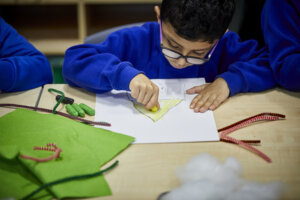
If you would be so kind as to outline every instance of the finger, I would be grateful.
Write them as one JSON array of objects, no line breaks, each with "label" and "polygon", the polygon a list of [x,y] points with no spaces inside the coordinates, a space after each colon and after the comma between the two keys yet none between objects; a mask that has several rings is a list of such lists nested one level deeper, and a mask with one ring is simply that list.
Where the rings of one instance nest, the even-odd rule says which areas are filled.
[{"label": "finger", "polygon": [[216,96],[214,95],[212,96],[210,96],[206,101],[202,107],[201,107],[199,111],[202,113],[207,111],[211,105],[212,105],[216,98]]},{"label": "finger", "polygon": [[160,109],[159,98],[159,90],[158,86],[154,84],[153,88],[154,87],[155,98],[157,102],[156,104],[157,108],[158,111]]},{"label": "finger", "polygon": [[199,99],[198,100],[196,103],[194,107],[194,112],[200,112],[200,108],[204,105],[209,97],[208,95],[204,95]]},{"label": "finger", "polygon": [[161,109],[160,108],[160,105],[158,101],[157,103],[156,107],[157,105],[157,110]]},{"label": "finger", "polygon": [[146,93],[144,98],[142,102],[143,105],[149,104],[148,103],[150,100],[153,94],[153,88],[150,84],[150,86],[147,86]]},{"label": "finger", "polygon": [[157,107],[159,110],[160,106],[158,102],[159,92],[159,90],[157,86],[155,85],[154,84],[154,89],[153,94],[151,98],[147,104],[144,106],[148,109],[152,109],[154,106],[158,106]]},{"label": "finger", "polygon": [[202,94],[199,94],[195,97],[194,97],[190,105],[190,108],[193,109],[194,109],[197,103],[203,96]]},{"label": "finger", "polygon": [[192,94],[199,93],[208,85],[206,84],[199,86],[195,86],[187,90],[186,91],[187,94]]},{"label": "finger", "polygon": [[209,111],[210,110],[214,111],[218,106],[219,105],[213,104],[209,107]]},{"label": "finger", "polygon": [[219,108],[219,105],[223,102],[219,96],[218,99],[217,97],[209,108],[211,110],[215,110],[218,106]]},{"label": "finger", "polygon": [[158,97],[155,95],[153,95],[148,103],[148,104],[145,105],[146,108],[150,110],[151,109],[155,106],[157,106],[158,110],[160,107],[160,106],[158,102]]},{"label": "finger", "polygon": [[144,99],[146,91],[145,88],[145,86],[141,86],[140,89],[139,94],[137,100],[137,102],[142,103]]},{"label": "finger", "polygon": [[139,95],[139,89],[134,88],[134,89],[131,90],[131,95],[134,99],[138,99],[137,98]]}]

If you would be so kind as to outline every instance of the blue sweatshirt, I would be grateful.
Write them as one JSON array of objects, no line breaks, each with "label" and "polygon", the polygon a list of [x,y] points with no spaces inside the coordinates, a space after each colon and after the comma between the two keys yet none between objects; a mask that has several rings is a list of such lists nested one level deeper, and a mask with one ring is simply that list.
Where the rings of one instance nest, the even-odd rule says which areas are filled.
[{"label": "blue sweatshirt", "polygon": [[257,42],[253,40],[241,42],[237,34],[228,31],[220,40],[208,63],[201,65],[195,65],[182,69],[173,68],[161,52],[160,43],[159,25],[155,22],[149,22],[140,27],[126,28],[111,34],[103,43],[95,44],[84,44],[71,47],[66,52],[63,70],[63,74],[66,82],[73,86],[78,86],[99,94],[113,89],[120,90],[129,90],[129,84],[132,78],[138,74],[143,73],[150,79],[186,78],[205,77],[207,82],[212,82],[218,77],[224,78],[227,82],[230,89],[230,96],[240,92],[259,91],[268,89],[275,85],[271,71],[268,64],[268,58],[265,50],[257,50]]},{"label": "blue sweatshirt", "polygon": [[8,24],[0,17],[0,91],[6,92],[19,91],[31,89],[42,85],[48,83],[52,83],[52,73],[50,65],[46,57],[29,43],[26,39],[17,33],[17,31]]},{"label": "blue sweatshirt", "polygon": [[269,53],[270,60],[270,64],[273,70],[273,73],[278,84],[289,90],[300,90],[300,0],[267,0],[264,7],[262,14],[262,28],[267,50]]}]

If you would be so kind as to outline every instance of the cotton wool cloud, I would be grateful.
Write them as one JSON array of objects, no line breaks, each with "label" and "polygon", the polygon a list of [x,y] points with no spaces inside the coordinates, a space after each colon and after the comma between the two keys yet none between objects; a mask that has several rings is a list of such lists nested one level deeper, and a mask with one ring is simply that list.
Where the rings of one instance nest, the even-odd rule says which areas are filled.
[{"label": "cotton wool cloud", "polygon": [[161,196],[160,196],[159,200],[216,200],[214,199],[223,200],[274,200],[278,200],[282,196],[285,187],[283,183],[279,182],[261,183],[246,180],[241,178],[242,170],[241,164],[234,158],[227,158],[226,163],[221,163],[216,159],[208,154],[201,154],[195,157],[194,157],[186,164],[176,170],[176,174],[182,184],[180,186]]}]

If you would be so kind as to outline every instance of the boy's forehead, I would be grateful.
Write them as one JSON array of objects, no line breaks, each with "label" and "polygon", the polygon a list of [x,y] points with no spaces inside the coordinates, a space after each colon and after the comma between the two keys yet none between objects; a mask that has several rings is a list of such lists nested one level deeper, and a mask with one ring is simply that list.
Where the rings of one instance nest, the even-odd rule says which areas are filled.
[{"label": "boy's forehead", "polygon": [[171,24],[167,22],[162,22],[162,29],[164,36],[168,39],[173,41],[185,48],[193,49],[197,50],[201,50],[201,49],[205,50],[211,48],[211,46],[212,44],[206,41],[200,41],[202,40],[194,41],[187,40],[184,38],[179,36],[175,31],[175,30]]}]

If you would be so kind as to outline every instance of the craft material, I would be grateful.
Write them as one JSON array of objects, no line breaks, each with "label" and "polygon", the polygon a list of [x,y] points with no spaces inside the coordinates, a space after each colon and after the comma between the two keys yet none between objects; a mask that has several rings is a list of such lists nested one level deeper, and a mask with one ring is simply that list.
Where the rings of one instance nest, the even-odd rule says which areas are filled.
[{"label": "craft material", "polygon": [[[20,158],[33,160],[37,162],[43,162],[50,161],[50,160],[58,158],[60,154],[62,151],[61,149],[57,147],[54,143],[50,143],[49,145],[48,143],[46,148],[42,147],[34,147],[34,150],[40,150],[49,151],[53,151],[55,152],[54,155],[51,156],[47,158],[37,158],[29,156],[24,155],[20,155]],[[49,148],[52,147],[53,147],[53,149]]]},{"label": "craft material", "polygon": [[63,100],[65,95],[64,94],[63,92],[52,88],[49,88],[48,91],[51,92],[55,92],[61,95],[61,97],[58,101],[54,107],[52,112],[55,114],[56,114],[56,110],[57,108]]},{"label": "craft material", "polygon": [[[243,176],[241,163],[236,159],[232,157],[227,158],[225,162],[221,163],[218,159],[206,153],[202,153],[192,158],[183,166],[177,167],[175,172],[180,183],[178,186],[170,191],[162,193],[156,200],[183,200],[181,199],[194,200],[202,199],[209,200],[240,200],[245,199],[252,200],[280,200],[285,191],[285,184],[279,181],[274,181],[270,182],[265,180],[262,182],[255,182],[252,176],[250,180],[246,180]],[[278,179],[276,176],[269,180],[274,180]]]},{"label": "craft material", "polygon": [[[251,143],[251,145],[260,144],[261,141],[259,140],[239,140],[245,143]],[[220,141],[229,143],[233,143],[236,144],[232,141],[230,141],[223,138],[220,138]]]},{"label": "craft material", "polygon": [[73,103],[72,106],[78,113],[80,117],[85,117],[85,113],[83,109],[76,103]]},{"label": "craft material", "polygon": [[118,165],[118,161],[115,161],[111,166],[107,167],[107,168],[95,173],[89,174],[80,175],[68,177],[54,181],[44,184],[36,190],[22,198],[22,200],[26,200],[32,197],[36,194],[43,190],[44,189],[46,189],[51,186],[66,182],[76,180],[88,178],[90,178],[101,175],[105,172],[110,170],[117,166]]},{"label": "craft material", "polygon": [[134,105],[134,106],[139,112],[148,117],[155,122],[162,119],[170,110],[178,105],[182,100],[183,99],[171,99],[167,100],[159,100],[160,108],[158,111],[156,105],[153,109],[155,110],[149,110],[145,108],[145,106],[139,103],[137,103],[134,101],[132,101]]},{"label": "craft material", "polygon": [[[72,119],[83,123],[88,124],[102,126],[111,126],[111,124],[107,122],[97,121],[92,121],[84,119],[79,117],[75,117],[68,114],[62,112],[56,111],[56,114]],[[16,109],[14,108],[23,108],[31,110],[39,111],[48,113],[52,113],[52,110],[44,108],[35,107],[22,105],[16,104],[0,104],[0,107],[4,107]]]},{"label": "craft material", "polygon": [[151,110],[152,112],[156,112],[158,110],[157,106],[154,106]]},{"label": "craft material", "polygon": [[[189,107],[192,100],[197,94],[190,95],[185,92],[186,90],[195,86],[205,84],[205,80],[200,78],[192,78],[190,79],[151,79],[159,88],[159,95],[160,109],[155,112],[152,112],[148,110],[146,112],[152,115],[159,115],[163,107],[160,101],[165,101],[166,105],[170,106],[175,105],[169,109],[165,115],[155,122],[147,116],[138,111],[131,99],[129,99],[130,94],[126,91],[121,91],[113,90],[106,93],[97,94],[96,99],[96,112],[95,121],[99,120],[103,117],[114,125],[106,129],[130,135],[136,138],[135,143],[159,143],[182,142],[216,141],[219,141],[219,136],[212,111],[208,111],[204,113],[196,113],[191,109]],[[180,103],[175,104],[178,99]]]},{"label": "craft material", "polygon": [[61,94],[61,96],[59,95],[56,96],[57,103],[54,107],[53,111],[54,115],[56,113],[56,109],[60,103],[65,103],[66,105],[66,109],[69,114],[75,117],[79,116],[81,117],[85,117],[85,113],[91,116],[94,116],[96,111],[85,104],[81,103],[79,106],[77,103],[74,103],[74,99],[73,99],[66,97],[65,96],[63,92],[52,88],[49,88],[48,91],[51,92],[56,92],[60,94]]},{"label": "craft material", "polygon": [[221,141],[228,141],[232,143],[234,143],[250,151],[255,153],[265,160],[270,163],[271,159],[266,155],[257,149],[246,143],[240,140],[238,140],[227,135],[230,133],[234,131],[244,127],[252,123],[259,121],[272,121],[285,119],[285,115],[274,113],[262,113],[257,115],[256,115],[237,122],[235,123],[220,129],[218,131],[220,134]]},{"label": "craft material", "polygon": [[85,113],[91,116],[94,116],[95,114],[95,110],[83,103],[80,103],[79,106],[83,109]]},{"label": "craft material", "polygon": [[[0,198],[10,197],[16,199],[20,199],[38,188],[42,185],[53,181],[82,174],[86,174],[99,171],[99,167],[104,165],[121,152],[135,139],[131,137],[103,129],[90,126],[69,119],[56,114],[46,114],[23,109],[18,109],[0,117],[0,178],[0,185],[5,185],[5,187],[0,187]],[[69,198],[74,199],[106,196],[112,193],[103,175],[91,178],[73,181],[49,187],[30,199],[58,199]],[[52,152],[46,152],[37,150],[33,152],[32,147],[44,141],[50,141],[54,143],[63,150],[60,154],[59,159],[44,163],[37,163],[34,161],[20,158],[20,155],[28,155],[40,158],[48,157],[44,154],[52,155]]]},{"label": "craft material", "polygon": [[66,104],[65,109],[66,107],[67,112],[71,115],[75,117],[77,117],[79,114],[74,107],[70,104]]},{"label": "craft material", "polygon": [[[62,103],[67,104],[73,104],[74,103],[74,99],[70,98],[65,96],[62,101]],[[56,97],[56,101],[59,101],[62,96],[61,95],[57,95]]]}]

